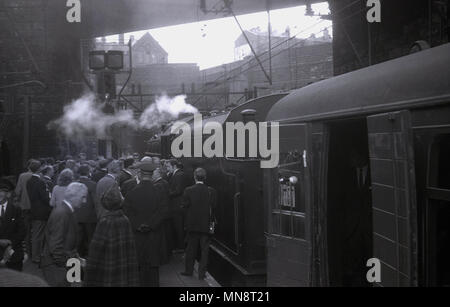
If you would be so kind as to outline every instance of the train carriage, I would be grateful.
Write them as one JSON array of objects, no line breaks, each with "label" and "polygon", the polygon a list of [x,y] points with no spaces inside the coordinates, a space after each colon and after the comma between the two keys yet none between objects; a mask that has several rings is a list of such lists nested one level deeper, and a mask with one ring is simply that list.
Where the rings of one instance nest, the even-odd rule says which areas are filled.
[{"label": "train carriage", "polygon": [[316,83],[295,91],[277,102],[268,113],[266,120],[280,123],[280,163],[277,168],[264,170],[264,185],[266,214],[267,284],[271,286],[285,285],[300,286],[355,286],[368,285],[366,274],[369,269],[366,265],[369,258],[378,258],[381,264],[381,281],[375,284],[385,286],[450,285],[450,267],[446,262],[450,257],[450,177],[449,157],[450,149],[450,43]]}]

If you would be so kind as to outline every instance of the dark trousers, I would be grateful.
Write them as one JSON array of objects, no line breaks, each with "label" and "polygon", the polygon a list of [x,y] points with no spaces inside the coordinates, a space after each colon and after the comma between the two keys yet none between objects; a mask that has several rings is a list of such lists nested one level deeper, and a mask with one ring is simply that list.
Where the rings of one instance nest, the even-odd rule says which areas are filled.
[{"label": "dark trousers", "polygon": [[159,266],[140,265],[139,268],[140,282],[140,286],[143,287],[159,287]]},{"label": "dark trousers", "polygon": [[198,273],[199,278],[204,278],[207,270],[207,265],[209,249],[210,239],[210,235],[205,233],[189,232],[187,236],[187,244],[185,262],[185,272],[189,274],[193,273],[195,258],[196,260],[197,253],[200,247],[201,258],[199,262]]},{"label": "dark trousers", "polygon": [[31,224],[31,232],[32,254],[32,261],[36,263],[40,262],[41,253],[43,246],[44,235],[45,231],[45,227],[47,223],[47,221],[39,220],[33,220]]},{"label": "dark trousers", "polygon": [[171,227],[170,221],[169,219],[165,219],[162,224],[162,235],[160,249],[161,250],[160,257],[160,265],[169,263],[172,251],[172,244],[171,231],[170,227]]},{"label": "dark trousers", "polygon": [[31,211],[28,209],[23,209],[22,212],[22,216],[24,224],[25,230],[24,249],[27,254],[31,257],[32,253],[31,234]]},{"label": "dark trousers", "polygon": [[78,252],[81,257],[86,257],[88,254],[89,246],[92,238],[95,231],[96,225],[96,223],[78,223],[78,249],[77,247]]},{"label": "dark trousers", "polygon": [[173,249],[184,249],[185,247],[185,241],[184,220],[184,214],[180,212],[175,212],[177,213],[174,213],[171,220],[172,224],[173,242]]}]

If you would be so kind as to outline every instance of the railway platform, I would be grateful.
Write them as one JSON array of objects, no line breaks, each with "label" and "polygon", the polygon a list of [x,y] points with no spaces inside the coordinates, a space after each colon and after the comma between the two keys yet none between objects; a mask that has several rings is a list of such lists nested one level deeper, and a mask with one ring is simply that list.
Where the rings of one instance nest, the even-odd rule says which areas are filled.
[{"label": "railway platform", "polygon": [[[160,287],[220,287],[216,280],[208,273],[206,273],[206,278],[203,280],[199,280],[197,271],[198,263],[195,264],[194,270],[194,274],[192,277],[184,276],[180,274],[184,269],[184,254],[180,253],[174,253],[169,263],[165,265],[160,266]],[[33,263],[29,260],[24,263],[23,272],[31,274],[39,277],[45,280],[42,272],[38,265]],[[81,285],[74,284],[73,287],[80,287]]]}]

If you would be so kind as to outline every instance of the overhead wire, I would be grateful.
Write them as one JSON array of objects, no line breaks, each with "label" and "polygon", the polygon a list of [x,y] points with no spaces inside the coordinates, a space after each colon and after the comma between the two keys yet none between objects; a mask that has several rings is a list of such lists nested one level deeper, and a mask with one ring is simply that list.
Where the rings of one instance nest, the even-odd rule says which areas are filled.
[{"label": "overhead wire", "polygon": [[[214,80],[209,82],[207,82],[213,85],[207,89],[208,86],[204,86],[200,91],[201,93],[205,93],[209,90],[213,89],[222,84],[226,82],[235,78],[245,72],[253,68],[258,66],[259,64],[251,66],[243,70],[241,70],[243,66],[252,64],[251,63],[254,59],[252,58],[245,63],[225,73]],[[325,21],[326,20],[322,19],[317,22],[311,25],[310,25],[298,32],[294,35],[272,46],[271,51],[278,47],[296,38],[297,36],[311,28],[316,26]],[[338,11],[334,13],[336,15],[355,4],[360,2],[360,0],[355,0],[342,8]],[[363,8],[352,14],[341,19],[341,21],[345,20],[358,14],[367,8]],[[317,32],[313,33],[314,35],[321,33],[325,29],[332,27],[332,25],[330,25]],[[305,41],[300,41],[289,47],[290,48],[294,47],[304,42]],[[284,49],[275,54],[272,54],[272,58],[278,55],[284,51]],[[269,50],[267,50],[258,55],[263,56],[269,52]],[[201,95],[193,104],[198,103],[202,97]],[[270,59],[266,58],[260,62],[264,63]],[[231,73],[232,75],[224,79],[224,76]],[[237,70],[237,74],[233,75]]]}]

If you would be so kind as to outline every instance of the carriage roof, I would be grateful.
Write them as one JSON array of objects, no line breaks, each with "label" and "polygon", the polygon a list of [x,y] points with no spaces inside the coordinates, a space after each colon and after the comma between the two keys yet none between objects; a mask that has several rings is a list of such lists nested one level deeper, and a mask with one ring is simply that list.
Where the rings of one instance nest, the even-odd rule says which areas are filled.
[{"label": "carriage roof", "polygon": [[394,110],[414,106],[428,105],[434,103],[450,102],[450,43],[443,45],[345,74],[312,84],[303,88],[294,91],[274,105],[268,114],[266,120],[283,122],[296,121],[305,121],[349,116]]}]

